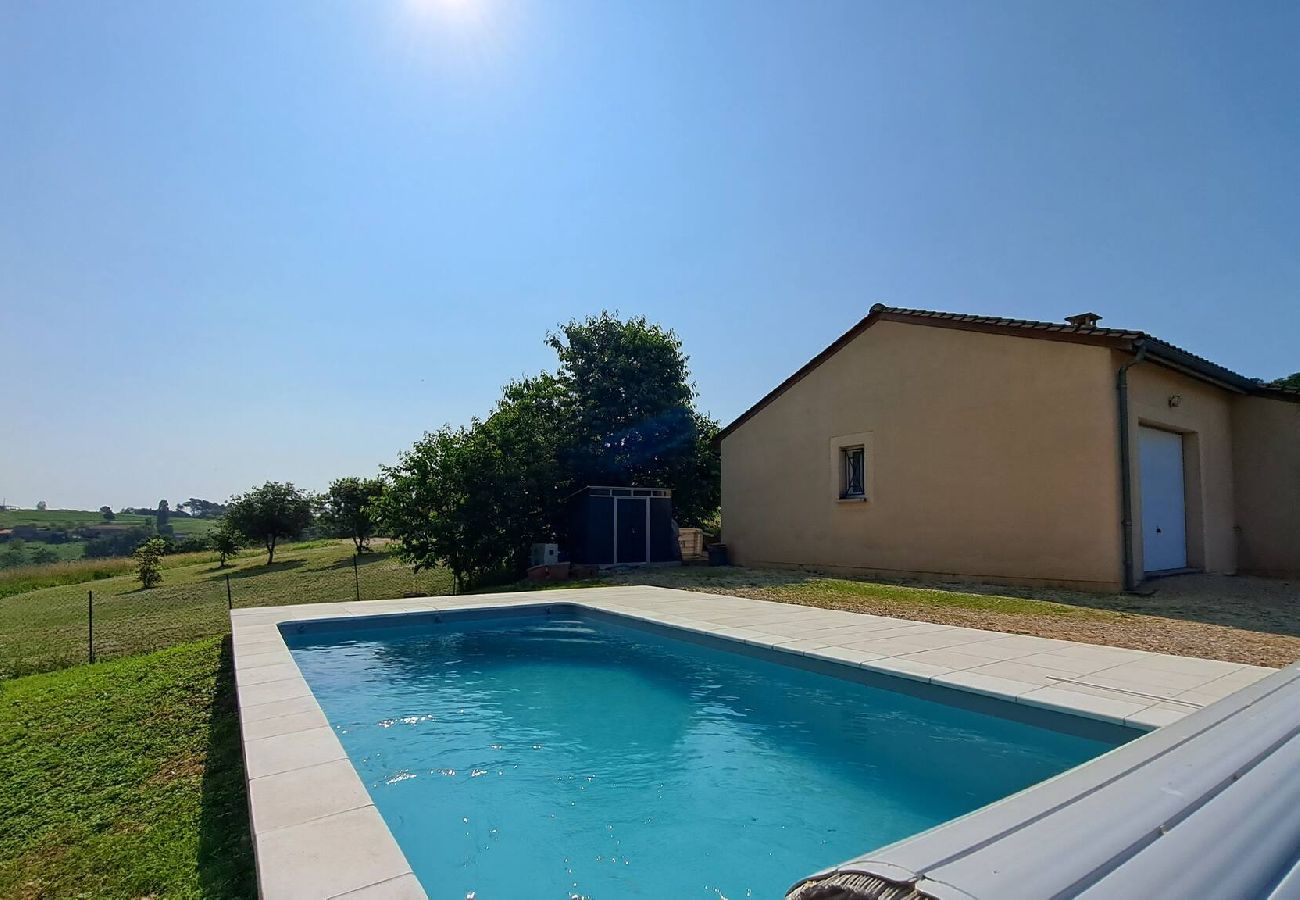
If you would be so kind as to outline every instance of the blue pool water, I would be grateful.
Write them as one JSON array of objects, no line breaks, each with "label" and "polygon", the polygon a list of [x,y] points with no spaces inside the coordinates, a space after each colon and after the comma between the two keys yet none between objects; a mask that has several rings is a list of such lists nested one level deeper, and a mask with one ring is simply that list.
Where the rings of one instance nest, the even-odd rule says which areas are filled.
[{"label": "blue pool water", "polygon": [[839,678],[563,610],[555,614],[419,622],[406,627],[325,626],[286,636],[293,655],[429,897],[478,900],[664,898],[777,898],[801,876],[963,814],[1096,756],[1130,736],[1118,729],[1060,728],[1069,716],[1022,722],[908,693],[921,689],[886,679],[904,692]]}]

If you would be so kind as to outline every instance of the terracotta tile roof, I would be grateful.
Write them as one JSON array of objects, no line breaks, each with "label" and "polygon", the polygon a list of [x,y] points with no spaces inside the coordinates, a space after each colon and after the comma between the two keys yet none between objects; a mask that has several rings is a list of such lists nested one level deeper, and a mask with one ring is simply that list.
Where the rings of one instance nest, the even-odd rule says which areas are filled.
[{"label": "terracotta tile roof", "polygon": [[1300,392],[1287,388],[1272,388],[1257,379],[1251,379],[1142,331],[1065,323],[966,314],[888,306],[877,303],[871,307],[869,314],[723,429],[718,439],[725,437],[858,336],[878,321],[893,321],[919,325],[1104,346],[1134,354],[1143,346],[1150,358],[1189,375],[1235,392],[1257,394],[1300,403]]},{"label": "terracotta tile roof", "polygon": [[889,314],[893,316],[980,326],[988,326],[1057,334],[1082,335],[1094,335],[1129,340],[1149,337],[1143,332],[1105,327],[1078,326],[1070,324],[1000,317],[976,315],[888,306],[876,303],[870,312]]}]

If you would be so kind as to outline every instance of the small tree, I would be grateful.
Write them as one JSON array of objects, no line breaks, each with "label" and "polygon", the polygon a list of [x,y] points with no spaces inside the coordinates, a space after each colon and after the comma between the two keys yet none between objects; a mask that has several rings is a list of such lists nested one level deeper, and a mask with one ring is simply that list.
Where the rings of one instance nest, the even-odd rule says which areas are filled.
[{"label": "small tree", "polygon": [[116,517],[111,507],[104,505],[98,509],[105,522],[112,522]]},{"label": "small tree", "polygon": [[161,569],[161,559],[165,551],[165,542],[160,538],[150,538],[134,550],[133,555],[137,562],[137,577],[144,589],[149,589],[161,584],[163,579]]},{"label": "small tree", "polygon": [[58,561],[59,557],[57,553],[48,547],[42,544],[33,550],[31,556],[33,564],[44,565],[54,563]]},{"label": "small tree", "polygon": [[36,505],[36,509],[39,511],[45,511],[47,508],[47,504],[45,500],[39,500]]},{"label": "small tree", "polygon": [[383,480],[376,478],[366,479],[354,477],[336,479],[322,498],[323,506],[321,517],[330,534],[337,537],[347,537],[352,540],[358,553],[367,551],[370,538],[374,533],[376,521],[374,506],[385,490]]},{"label": "small tree", "polygon": [[228,558],[238,553],[242,548],[242,537],[238,531],[230,525],[228,521],[222,521],[220,525],[212,532],[209,538],[209,542],[212,549],[220,555],[220,568],[226,568]]},{"label": "small tree", "polygon": [[272,563],[277,542],[281,538],[294,538],[312,523],[312,508],[311,499],[291,483],[268,482],[262,486],[231,499],[225,518],[229,525],[251,541],[262,542],[268,551],[267,565]]}]

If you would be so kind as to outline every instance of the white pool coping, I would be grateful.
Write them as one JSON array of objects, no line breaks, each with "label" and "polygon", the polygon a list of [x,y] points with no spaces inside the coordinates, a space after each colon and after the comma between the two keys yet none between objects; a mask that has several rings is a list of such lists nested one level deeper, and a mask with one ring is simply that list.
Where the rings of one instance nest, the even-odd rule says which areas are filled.
[{"label": "white pool coping", "polygon": [[644,586],[611,587],[236,609],[231,614],[234,661],[254,848],[261,896],[267,900],[338,898],[424,898],[425,894],[288,650],[278,628],[281,623],[358,616],[565,603],[868,670],[1146,730],[1169,724],[1274,672],[1267,668],[743,598]]}]

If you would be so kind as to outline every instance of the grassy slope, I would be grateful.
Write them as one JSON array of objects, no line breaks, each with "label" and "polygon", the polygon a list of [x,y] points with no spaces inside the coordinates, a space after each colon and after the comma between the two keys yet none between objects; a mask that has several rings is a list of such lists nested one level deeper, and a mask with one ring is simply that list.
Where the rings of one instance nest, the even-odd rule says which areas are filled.
[{"label": "grassy slope", "polygon": [[149,655],[0,683],[0,896],[20,898],[55,897],[254,897],[242,761],[240,757],[229,656],[222,638],[211,638]]},{"label": "grassy slope", "polygon": [[[266,567],[264,554],[248,552],[221,571],[209,553],[167,558],[163,586],[143,592],[131,573],[0,597],[0,677],[41,672],[87,661],[87,589],[95,592],[95,643],[97,658],[106,659],[144,652],[223,632],[228,628],[225,577],[229,574],[235,606],[257,606],[345,600],[354,598],[351,542],[320,541],[280,547],[274,564]],[[362,556],[360,570],[362,599],[394,598],[409,594],[444,594],[450,592],[450,577],[442,570],[412,574],[410,569],[383,551]]]}]

